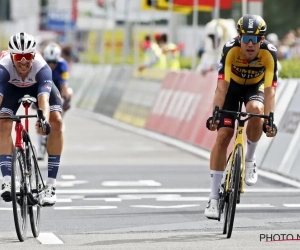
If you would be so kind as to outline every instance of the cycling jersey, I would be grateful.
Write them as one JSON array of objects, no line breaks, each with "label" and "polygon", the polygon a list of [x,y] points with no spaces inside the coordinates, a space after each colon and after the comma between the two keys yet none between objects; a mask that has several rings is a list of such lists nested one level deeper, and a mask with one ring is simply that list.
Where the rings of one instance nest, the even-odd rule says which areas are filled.
[{"label": "cycling jersey", "polygon": [[260,83],[264,81],[264,88],[271,87],[276,87],[277,79],[277,50],[275,46],[265,40],[261,44],[259,52],[256,58],[250,62],[247,62],[242,53],[241,50],[240,44],[237,37],[236,37],[226,43],[223,48],[222,56],[221,61],[219,67],[219,72],[218,79],[243,85],[251,85]]},{"label": "cycling jersey", "polygon": [[62,58],[60,58],[56,66],[52,71],[52,78],[54,83],[60,92],[61,92],[61,84],[65,84],[69,78],[68,67],[68,65],[66,61]]},{"label": "cycling jersey", "polygon": [[18,100],[26,94],[28,94],[36,98],[42,94],[50,95],[49,103],[50,105],[50,111],[57,111],[62,112],[62,107],[61,98],[59,93],[52,81],[51,69],[43,58],[39,53],[36,53],[35,57],[32,63],[32,67],[28,74],[24,80],[19,76],[13,63],[9,52],[2,52],[0,59],[0,94],[3,98],[1,109],[0,113],[7,113],[11,115],[15,114],[19,107]]}]

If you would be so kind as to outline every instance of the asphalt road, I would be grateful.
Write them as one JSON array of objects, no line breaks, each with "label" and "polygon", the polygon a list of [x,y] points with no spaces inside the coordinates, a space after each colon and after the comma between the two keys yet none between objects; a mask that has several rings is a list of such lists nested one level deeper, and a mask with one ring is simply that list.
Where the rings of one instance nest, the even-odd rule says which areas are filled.
[{"label": "asphalt road", "polygon": [[[210,179],[208,161],[165,144],[106,125],[98,121],[86,118],[79,113],[71,110],[66,116],[65,146],[57,185],[58,202],[53,208],[42,208],[41,233],[38,239],[33,238],[29,226],[26,241],[19,244],[15,231],[11,203],[0,202],[0,249],[42,249],[48,249],[214,249],[299,249],[300,241],[295,240],[300,234],[299,212],[300,208],[299,189],[260,177],[258,183],[253,187],[247,187],[241,198],[241,203],[237,210],[232,239],[226,239],[222,232],[222,222],[206,219],[204,212],[210,187]],[[41,162],[43,176],[47,175],[46,162]]]}]

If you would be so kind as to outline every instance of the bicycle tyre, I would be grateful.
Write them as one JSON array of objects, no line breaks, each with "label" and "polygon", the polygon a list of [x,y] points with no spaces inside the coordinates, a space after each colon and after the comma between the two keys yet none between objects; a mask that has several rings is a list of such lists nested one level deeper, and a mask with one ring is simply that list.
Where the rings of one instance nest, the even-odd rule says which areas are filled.
[{"label": "bicycle tyre", "polygon": [[227,238],[230,238],[232,234],[233,227],[235,215],[237,201],[240,184],[241,176],[242,153],[242,145],[238,144],[234,152],[234,160],[233,165],[231,169],[229,184],[229,191],[230,189],[229,195],[228,204],[227,229]]},{"label": "bicycle tyre", "polygon": [[[223,234],[226,234],[227,232],[227,224],[228,208],[228,201],[224,199],[223,201],[224,205],[224,217],[223,230]],[[231,152],[228,157],[226,162],[226,166],[227,166],[229,161],[230,161],[230,159],[232,152]]]},{"label": "bicycle tyre", "polygon": [[[28,211],[27,196],[25,192],[26,184],[25,170],[26,168],[25,157],[24,153],[22,149],[18,147],[13,149],[12,164],[12,171],[11,180],[12,186],[11,190],[12,202],[13,211],[15,227],[16,231],[19,241],[23,242],[26,238],[27,226],[27,217]],[[18,216],[20,211],[20,217]],[[19,171],[19,176],[18,174]]]},{"label": "bicycle tyre", "polygon": [[[41,192],[42,192],[42,186],[41,178],[39,174],[39,170],[37,157],[35,147],[29,141],[28,145],[28,149],[29,153],[28,156],[30,157],[29,161],[31,165],[30,173],[29,177],[31,190],[34,200],[35,199],[39,200]],[[29,214],[31,229],[32,233],[34,237],[38,237],[40,232],[40,228],[41,210],[40,204],[37,204],[33,206],[29,206],[28,210]]]}]

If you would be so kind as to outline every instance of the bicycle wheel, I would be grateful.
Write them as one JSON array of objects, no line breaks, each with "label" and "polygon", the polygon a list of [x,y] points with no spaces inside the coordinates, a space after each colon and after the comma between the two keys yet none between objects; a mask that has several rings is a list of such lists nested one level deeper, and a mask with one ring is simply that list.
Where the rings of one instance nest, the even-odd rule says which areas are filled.
[{"label": "bicycle wheel", "polygon": [[[223,234],[226,234],[227,232],[227,224],[228,208],[228,202],[227,195],[228,194],[224,193],[223,201],[221,202],[223,202],[224,216],[223,230]],[[226,162],[226,166],[227,166],[230,160],[230,159],[232,152],[231,152],[228,157]],[[226,177],[224,185],[224,189],[225,189],[225,185],[227,177]],[[225,190],[224,191],[225,193]]]},{"label": "bicycle wheel", "polygon": [[241,175],[242,153],[242,147],[239,143],[236,148],[234,152],[233,166],[231,167],[229,183],[228,196],[229,194],[228,200],[227,211],[227,230],[227,238],[231,237],[234,221],[235,214],[238,195],[240,185]]},{"label": "bicycle wheel", "polygon": [[13,211],[15,226],[18,238],[22,243],[26,239],[27,223],[27,218],[28,208],[26,191],[26,187],[25,168],[26,170],[25,161],[25,156],[21,148],[16,147],[13,151],[12,162],[12,173],[11,180],[12,186],[11,191]]},{"label": "bicycle wheel", "polygon": [[35,148],[30,142],[26,145],[28,145],[27,155],[28,159],[29,177],[29,181],[30,185],[31,193],[33,200],[37,202],[37,204],[31,204],[28,209],[29,213],[31,229],[32,233],[34,237],[38,237],[40,232],[40,224],[41,212],[41,208],[39,203],[43,185],[42,184],[41,177],[40,177],[38,164],[36,152]]}]

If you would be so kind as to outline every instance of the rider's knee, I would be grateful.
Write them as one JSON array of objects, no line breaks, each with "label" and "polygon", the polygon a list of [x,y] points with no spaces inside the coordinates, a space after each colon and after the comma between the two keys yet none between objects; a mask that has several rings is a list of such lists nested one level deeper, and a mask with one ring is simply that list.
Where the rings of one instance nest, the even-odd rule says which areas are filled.
[{"label": "rider's knee", "polygon": [[[246,112],[254,114],[262,114],[263,112],[264,107],[263,106],[260,102],[256,103],[256,102],[254,103],[249,103],[249,105],[247,105],[246,110]],[[254,118],[254,117],[250,119],[250,120]]]},{"label": "rider's knee", "polygon": [[223,128],[218,131],[217,139],[216,140],[216,144],[220,146],[221,147],[227,147],[229,144],[233,135],[233,129],[227,128]]},{"label": "rider's knee", "polygon": [[3,136],[10,136],[12,129],[12,121],[10,120],[0,120],[0,135]]},{"label": "rider's knee", "polygon": [[62,124],[63,124],[62,120],[62,116],[60,112],[55,111],[50,113],[50,117],[49,121],[51,126],[51,131],[62,131]]}]

